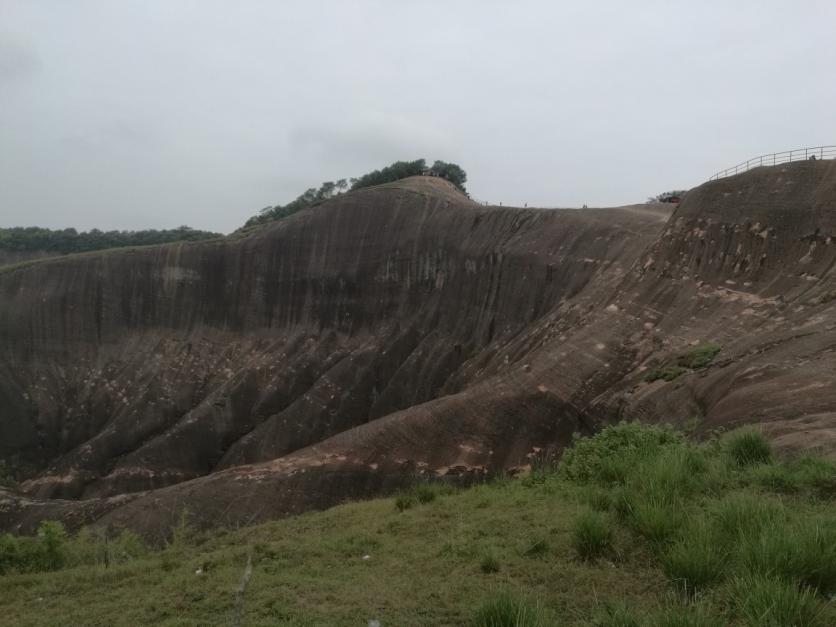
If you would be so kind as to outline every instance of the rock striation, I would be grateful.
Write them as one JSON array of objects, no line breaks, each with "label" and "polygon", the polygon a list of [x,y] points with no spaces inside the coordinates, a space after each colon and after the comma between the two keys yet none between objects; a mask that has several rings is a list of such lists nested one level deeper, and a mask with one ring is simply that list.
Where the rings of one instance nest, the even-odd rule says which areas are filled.
[{"label": "rock striation", "polygon": [[[485,207],[472,202],[440,178],[419,177],[347,194],[270,225],[222,240],[71,256],[0,269],[0,459],[26,474],[17,491],[0,491],[0,528],[30,530],[43,518],[130,527],[149,535],[162,534],[187,510],[198,525],[238,524],[277,517],[390,491],[422,475],[472,481],[492,472],[525,467],[536,454],[559,452],[575,432],[591,432],[607,421],[625,419],[676,423],[702,433],[746,423],[759,423],[782,448],[836,450],[836,284],[831,271],[836,260],[836,162],[818,161],[763,168],[699,186],[679,205],[640,205],[609,209],[555,210]],[[648,381],[648,372],[709,341],[721,347],[714,361],[669,380]]]}]

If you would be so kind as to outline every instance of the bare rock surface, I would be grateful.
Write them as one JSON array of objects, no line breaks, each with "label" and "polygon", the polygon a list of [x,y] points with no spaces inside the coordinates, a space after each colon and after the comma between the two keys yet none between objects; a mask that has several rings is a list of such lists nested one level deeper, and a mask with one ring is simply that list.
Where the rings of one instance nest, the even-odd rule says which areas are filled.
[{"label": "bare rock surface", "polygon": [[[553,210],[487,207],[473,203],[442,179],[418,177],[342,196],[260,229],[222,240],[69,256],[0,270],[0,458],[27,473],[18,491],[0,490],[0,528],[30,530],[43,518],[61,518],[73,527],[93,521],[162,535],[185,509],[200,526],[244,524],[392,491],[420,474],[474,480],[490,472],[524,467],[538,451],[559,451],[575,432],[591,432],[603,423],[626,418],[680,424],[701,433],[748,423],[759,424],[782,449],[836,452],[836,254],[836,161],[767,166],[692,189],[680,205],[642,205],[609,209]],[[712,363],[668,381],[646,381],[648,371],[710,341],[722,347]]]}]

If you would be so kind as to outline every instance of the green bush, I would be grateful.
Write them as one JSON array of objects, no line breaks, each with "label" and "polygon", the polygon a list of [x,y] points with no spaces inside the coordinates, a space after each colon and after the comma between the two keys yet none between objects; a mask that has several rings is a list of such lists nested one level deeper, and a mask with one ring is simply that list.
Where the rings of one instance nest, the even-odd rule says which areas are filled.
[{"label": "green bush", "polygon": [[559,465],[559,475],[574,482],[594,482],[606,485],[620,483],[629,473],[634,461],[646,458],[658,452],[660,448],[684,445],[684,436],[668,427],[643,425],[636,422],[631,423],[623,422],[605,428],[595,435],[590,437],[575,436],[571,447],[565,451]]},{"label": "green bush", "polygon": [[663,380],[669,382],[674,380],[683,374],[687,373],[689,369],[678,365],[670,364],[657,367],[648,372],[644,379],[648,382],[653,382],[659,380]]},{"label": "green bush", "polygon": [[731,595],[737,615],[750,627],[824,627],[822,616],[822,608],[817,600],[813,590],[763,575],[750,575],[734,580]]},{"label": "green bush", "polygon": [[771,461],[772,453],[770,444],[761,433],[752,429],[742,429],[728,435],[725,442],[727,453],[736,464],[741,467],[767,463]]},{"label": "green bush", "polygon": [[539,627],[545,624],[539,606],[528,601],[508,594],[501,594],[482,604],[477,610],[472,623],[474,627]]},{"label": "green bush", "polygon": [[593,511],[587,511],[576,520],[572,528],[571,544],[581,559],[592,560],[612,550],[613,530],[609,521],[604,514]]},{"label": "green bush", "polygon": [[713,342],[707,342],[693,348],[677,358],[677,364],[682,367],[694,370],[702,368],[711,363],[721,349],[721,345]]},{"label": "green bush", "polygon": [[52,521],[45,521],[40,524],[36,537],[14,536],[7,534],[0,536],[0,574],[11,572],[40,572],[60,569],[64,566],[67,556],[66,542],[67,536],[63,526],[60,522]]},{"label": "green bush", "polygon": [[721,349],[719,344],[712,342],[707,342],[690,349],[685,353],[677,356],[674,362],[665,363],[651,370],[645,377],[645,381],[652,382],[658,380],[672,381],[687,372],[704,368],[712,362]]}]

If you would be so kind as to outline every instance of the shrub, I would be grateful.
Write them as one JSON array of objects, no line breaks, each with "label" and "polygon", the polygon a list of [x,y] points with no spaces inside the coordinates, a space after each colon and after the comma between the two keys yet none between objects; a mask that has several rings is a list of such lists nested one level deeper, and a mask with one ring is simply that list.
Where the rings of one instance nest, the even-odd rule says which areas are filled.
[{"label": "shrub", "polygon": [[721,345],[713,342],[706,342],[691,349],[677,358],[677,364],[682,367],[690,369],[699,369],[704,367],[711,363],[721,349]]},{"label": "shrub", "polygon": [[707,342],[690,349],[685,353],[677,356],[675,362],[662,364],[646,374],[645,381],[652,382],[660,379],[671,382],[683,374],[693,370],[697,370],[705,367],[711,363],[722,348],[719,344],[712,342]]},{"label": "shrub", "polygon": [[499,572],[501,566],[497,557],[491,552],[487,552],[483,554],[480,563],[480,570],[484,573],[489,574]]},{"label": "shrub", "polygon": [[653,382],[661,379],[668,382],[672,381],[688,371],[687,368],[677,365],[669,365],[660,366],[648,372],[644,379],[648,382]]},{"label": "shrub", "polygon": [[608,519],[603,514],[589,510],[583,514],[576,520],[572,530],[571,542],[574,549],[582,559],[591,560],[604,554],[612,549],[613,531]]},{"label": "shrub", "polygon": [[539,627],[544,624],[539,606],[528,601],[508,594],[501,594],[482,604],[477,610],[473,622],[474,627]]},{"label": "shrub", "polygon": [[21,536],[17,537],[7,534],[0,536],[0,574],[11,572],[39,572],[55,570],[62,568],[67,560],[66,542],[67,536],[62,523],[55,521],[42,521],[35,537]]},{"label": "shrub", "polygon": [[684,436],[667,427],[642,425],[636,422],[631,423],[623,422],[605,428],[592,437],[575,436],[571,447],[565,451],[560,462],[559,473],[564,478],[578,482],[597,482],[607,485],[620,482],[629,472],[632,461],[644,458],[664,447],[679,446],[684,445]]},{"label": "shrub", "polygon": [[62,524],[57,521],[44,521],[40,524],[37,535],[40,542],[38,554],[39,561],[38,570],[55,570],[61,568],[64,564],[66,560],[66,550],[65,543],[67,536],[66,532]]},{"label": "shrub", "polygon": [[822,609],[815,596],[814,591],[771,577],[760,575],[751,575],[734,580],[732,586],[732,598],[737,615],[750,627],[824,627],[822,616]]},{"label": "shrub", "polygon": [[693,594],[699,590],[722,580],[729,557],[729,551],[725,544],[704,520],[700,520],[686,528],[685,532],[661,555],[661,563],[667,575],[676,582],[681,583],[688,594]]},{"label": "shrub", "polygon": [[726,448],[729,455],[736,464],[741,467],[770,462],[772,454],[770,445],[766,439],[760,432],[750,429],[745,429],[732,433],[727,437]]}]

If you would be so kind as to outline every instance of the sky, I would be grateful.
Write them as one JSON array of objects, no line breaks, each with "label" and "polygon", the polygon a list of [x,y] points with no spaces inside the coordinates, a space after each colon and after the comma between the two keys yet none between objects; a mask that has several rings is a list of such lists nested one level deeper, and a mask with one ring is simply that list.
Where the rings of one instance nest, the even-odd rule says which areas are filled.
[{"label": "sky", "polygon": [[836,142],[836,3],[831,0],[571,2],[524,0],[323,1],[193,0],[0,0],[0,225],[121,229],[192,227],[229,233],[264,206],[285,203],[324,181],[357,176],[397,160],[438,159],[459,163],[468,173],[468,191],[481,202],[547,207],[608,206],[633,203],[667,190],[697,186],[715,172],[758,154]]}]

